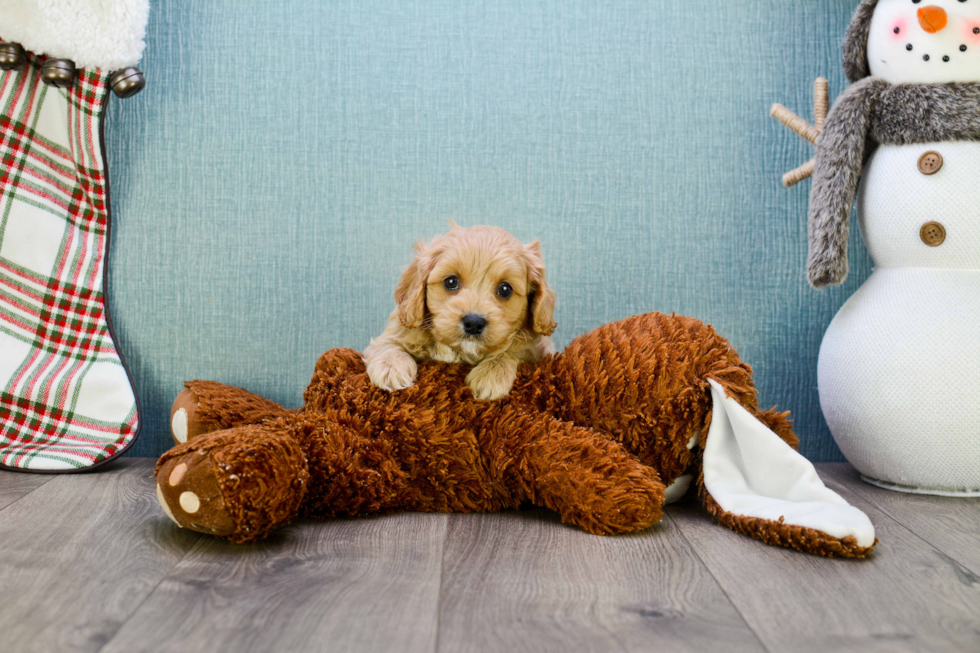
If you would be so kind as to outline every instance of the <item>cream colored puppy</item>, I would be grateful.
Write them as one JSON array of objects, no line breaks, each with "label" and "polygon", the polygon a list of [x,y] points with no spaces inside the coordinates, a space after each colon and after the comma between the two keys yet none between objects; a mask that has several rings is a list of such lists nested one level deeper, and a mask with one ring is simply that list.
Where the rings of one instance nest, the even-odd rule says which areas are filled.
[{"label": "cream colored puppy", "polygon": [[371,341],[364,354],[368,375],[376,386],[389,391],[403,389],[413,384],[417,371],[416,361],[426,359],[474,365],[465,380],[478,399],[493,400],[504,397],[511,390],[520,362],[533,362],[555,351],[550,336],[557,325],[552,320],[555,296],[547,283],[539,242],[524,245],[503,229],[486,226],[465,228],[454,225],[450,231],[426,244],[416,244],[416,258],[403,274],[394,294],[397,305],[381,335]]}]

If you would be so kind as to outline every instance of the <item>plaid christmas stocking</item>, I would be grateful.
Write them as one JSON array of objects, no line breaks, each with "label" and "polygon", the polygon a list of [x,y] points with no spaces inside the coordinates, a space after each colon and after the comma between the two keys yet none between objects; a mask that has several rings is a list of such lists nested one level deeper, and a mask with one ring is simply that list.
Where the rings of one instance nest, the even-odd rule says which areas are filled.
[{"label": "plaid christmas stocking", "polygon": [[[0,467],[37,471],[71,471],[89,468],[119,455],[134,442],[139,430],[139,409],[131,381],[114,341],[104,293],[110,223],[107,175],[102,135],[104,111],[109,94],[109,73],[97,67],[78,69],[76,79],[64,89],[43,84],[41,69],[46,57],[26,53],[27,63],[18,70],[0,71]],[[7,37],[9,24],[0,24],[0,36]]]}]

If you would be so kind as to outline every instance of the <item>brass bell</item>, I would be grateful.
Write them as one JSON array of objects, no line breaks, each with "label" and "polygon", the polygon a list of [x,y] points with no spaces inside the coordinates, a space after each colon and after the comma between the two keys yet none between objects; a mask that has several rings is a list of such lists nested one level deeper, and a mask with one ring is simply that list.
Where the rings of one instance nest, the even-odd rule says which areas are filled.
[{"label": "brass bell", "polygon": [[22,46],[15,43],[0,43],[0,69],[7,71],[12,70],[18,70],[24,67],[27,61],[27,56]]},{"label": "brass bell", "polygon": [[145,78],[142,72],[136,67],[128,67],[114,72],[110,78],[110,85],[114,93],[120,98],[124,99],[133,96],[141,91],[146,86]]},{"label": "brass bell", "polygon": [[45,84],[59,88],[67,88],[73,84],[76,76],[76,70],[73,62],[66,59],[47,59],[43,64],[41,70],[41,75],[42,79]]}]

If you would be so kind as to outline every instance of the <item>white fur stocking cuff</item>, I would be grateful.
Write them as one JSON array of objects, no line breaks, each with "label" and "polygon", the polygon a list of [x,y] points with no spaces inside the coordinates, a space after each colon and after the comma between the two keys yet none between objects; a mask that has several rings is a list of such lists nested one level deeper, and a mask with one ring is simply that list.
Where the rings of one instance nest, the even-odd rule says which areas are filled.
[{"label": "white fur stocking cuff", "polygon": [[51,57],[72,60],[78,68],[98,68],[109,71],[135,65],[139,62],[144,48],[144,39],[149,9],[149,0],[1,0],[0,5],[0,39],[21,44],[26,50]]}]

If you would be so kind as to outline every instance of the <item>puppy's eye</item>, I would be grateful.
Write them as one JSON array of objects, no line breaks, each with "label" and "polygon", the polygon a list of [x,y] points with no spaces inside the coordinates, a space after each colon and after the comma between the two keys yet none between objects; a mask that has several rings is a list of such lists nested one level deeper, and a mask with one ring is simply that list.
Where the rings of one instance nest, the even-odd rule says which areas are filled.
[{"label": "puppy's eye", "polygon": [[459,277],[455,276],[451,276],[444,280],[444,286],[446,290],[451,291],[457,291],[460,287],[460,281]]},{"label": "puppy's eye", "polygon": [[497,290],[497,295],[503,299],[507,299],[511,297],[513,293],[513,288],[507,282],[503,282],[498,285]]}]

